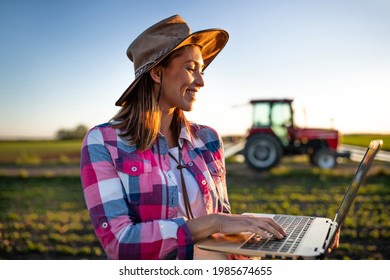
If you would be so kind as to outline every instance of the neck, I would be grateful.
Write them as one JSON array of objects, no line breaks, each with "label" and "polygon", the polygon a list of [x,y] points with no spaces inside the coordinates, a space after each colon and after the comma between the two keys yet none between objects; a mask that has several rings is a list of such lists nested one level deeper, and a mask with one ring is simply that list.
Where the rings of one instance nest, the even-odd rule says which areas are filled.
[{"label": "neck", "polygon": [[166,138],[167,139],[169,148],[171,148],[177,146],[177,141],[176,136],[173,135],[173,132],[171,128],[171,125],[173,117],[174,108],[167,111],[164,111],[162,112],[161,123],[160,131]]}]

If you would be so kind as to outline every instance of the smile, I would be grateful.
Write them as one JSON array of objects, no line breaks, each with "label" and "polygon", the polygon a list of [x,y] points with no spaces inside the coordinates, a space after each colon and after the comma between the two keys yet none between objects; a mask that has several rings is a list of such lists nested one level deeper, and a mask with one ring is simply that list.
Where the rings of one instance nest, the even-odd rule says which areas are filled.
[{"label": "smile", "polygon": [[187,90],[186,92],[192,99],[196,100],[196,91],[192,90]]}]

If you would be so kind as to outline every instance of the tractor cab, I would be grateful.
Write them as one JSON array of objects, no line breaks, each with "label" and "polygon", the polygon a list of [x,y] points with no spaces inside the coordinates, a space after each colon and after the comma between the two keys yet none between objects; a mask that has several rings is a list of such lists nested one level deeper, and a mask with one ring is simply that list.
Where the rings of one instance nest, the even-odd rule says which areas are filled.
[{"label": "tractor cab", "polygon": [[293,127],[293,112],[291,104],[293,100],[289,99],[275,100],[252,100],[251,102],[253,110],[253,120],[252,129],[257,130],[259,132],[263,131],[275,135],[284,147],[287,147],[293,137],[294,130]]}]

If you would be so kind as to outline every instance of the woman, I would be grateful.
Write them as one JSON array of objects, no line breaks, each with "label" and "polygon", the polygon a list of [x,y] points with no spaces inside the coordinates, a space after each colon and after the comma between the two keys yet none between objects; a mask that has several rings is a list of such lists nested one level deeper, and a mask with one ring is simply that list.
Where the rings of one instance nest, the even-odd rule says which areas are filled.
[{"label": "woman", "polygon": [[[232,234],[249,231],[265,236],[272,234],[278,238],[284,238],[283,229],[271,219],[230,214],[230,207],[226,190],[223,145],[219,136],[212,128],[189,122],[182,111],[191,111],[199,91],[204,85],[203,72],[228,41],[228,32],[218,29],[210,29],[192,33],[184,20],[177,15],[161,21],[144,31],[128,48],[127,55],[134,64],[136,78],[116,103],[121,109],[111,122],[95,127],[88,132],[83,143],[81,163],[81,176],[86,203],[98,238],[110,259],[191,259],[205,256],[194,252],[194,243],[214,233]],[[227,258],[223,254],[216,257]]]}]

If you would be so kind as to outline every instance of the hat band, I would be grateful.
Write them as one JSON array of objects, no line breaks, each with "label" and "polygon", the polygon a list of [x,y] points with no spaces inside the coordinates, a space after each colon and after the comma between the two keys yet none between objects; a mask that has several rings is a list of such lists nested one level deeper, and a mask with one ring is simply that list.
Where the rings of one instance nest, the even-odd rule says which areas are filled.
[{"label": "hat band", "polygon": [[149,62],[151,63],[148,63],[136,70],[135,74],[135,78],[139,78],[142,75],[149,70],[150,66],[151,66],[155,63],[153,62]]}]

